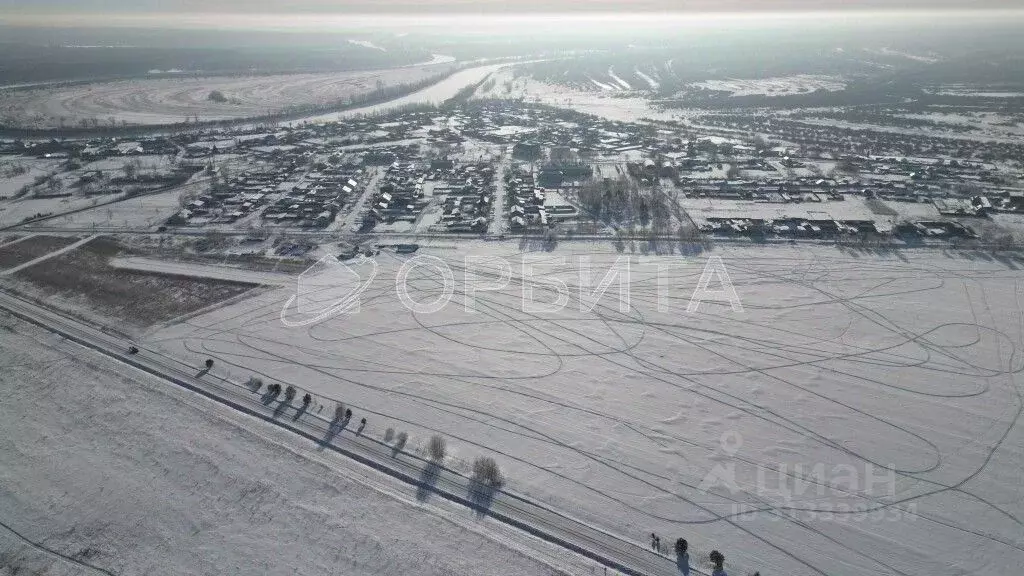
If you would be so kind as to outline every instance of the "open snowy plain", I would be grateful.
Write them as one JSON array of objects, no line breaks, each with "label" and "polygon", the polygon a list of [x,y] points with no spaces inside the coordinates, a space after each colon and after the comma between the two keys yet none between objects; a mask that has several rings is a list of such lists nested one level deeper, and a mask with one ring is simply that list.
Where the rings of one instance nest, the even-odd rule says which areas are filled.
[{"label": "open snowy plain", "polygon": [[[466,469],[477,454],[494,455],[505,471],[509,489],[558,507],[573,516],[645,545],[654,531],[666,542],[686,536],[697,560],[712,549],[724,551],[731,574],[844,575],[887,574],[939,576],[969,573],[1015,574],[1024,563],[1024,431],[1020,425],[1024,334],[1021,260],[976,253],[933,250],[886,252],[797,245],[688,249],[686,255],[643,256],[629,247],[562,242],[553,252],[523,252],[527,245],[482,242],[422,248],[415,257],[383,252],[370,262],[352,266],[363,288],[358,308],[311,323],[318,304],[328,309],[344,292],[315,277],[151,331],[144,344],[184,358],[216,357],[216,373],[243,383],[251,374],[311,391],[317,398],[339,400],[368,416],[367,434],[382,435],[388,426],[410,431],[410,447],[422,446],[435,431],[449,437],[450,466]],[[743,309],[706,299],[694,313],[686,310],[710,255],[722,258]],[[620,277],[629,260],[628,306],[622,306],[617,276],[597,302],[578,293],[583,255],[590,255],[589,295],[619,257]],[[452,299],[437,311],[411,312],[395,290],[404,263],[417,256],[404,281],[406,299],[425,307]],[[511,278],[503,289],[487,290],[503,283],[500,260],[510,263]],[[566,304],[561,310],[537,310],[546,303]],[[711,275],[709,289],[721,288],[719,275]],[[452,272],[445,290],[444,267]]]},{"label": "open snowy plain", "polygon": [[398,484],[331,451],[322,450],[277,427],[243,415],[137,371],[7,315],[0,315],[0,512],[0,575],[292,574],[343,574],[356,576],[408,574],[548,575],[589,573],[593,566],[574,555],[442,500],[418,501],[415,487]]},{"label": "open snowy plain", "polygon": [[[450,64],[430,62],[426,64],[381,70],[323,73],[223,76],[184,75],[180,78],[139,79],[0,92],[0,121],[10,125],[36,128],[62,125],[75,126],[84,121],[96,120],[104,124],[125,122],[138,125],[173,124],[195,116],[204,121],[237,119],[274,113],[289,107],[316,105],[336,105],[351,97],[371,93],[379,87],[414,83],[449,72]],[[209,97],[213,91],[221,92],[223,99],[215,101]]]}]

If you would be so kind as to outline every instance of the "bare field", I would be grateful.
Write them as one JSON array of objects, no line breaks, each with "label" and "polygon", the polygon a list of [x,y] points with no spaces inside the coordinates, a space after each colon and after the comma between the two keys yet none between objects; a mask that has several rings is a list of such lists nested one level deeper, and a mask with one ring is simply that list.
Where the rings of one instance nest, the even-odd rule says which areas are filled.
[{"label": "bare field", "polygon": [[[88,125],[95,121],[103,125],[118,123],[149,125],[175,123],[198,117],[201,121],[238,119],[268,114],[294,107],[340,103],[351,97],[367,94],[377,89],[380,82],[385,87],[417,82],[446,71],[445,65],[425,65],[383,70],[314,74],[284,74],[280,75],[184,77],[169,79],[131,80],[19,91],[0,92],[0,124],[33,128]],[[224,96],[221,102],[210,99],[214,90]]]},{"label": "bare field", "polygon": [[54,296],[69,300],[114,321],[141,328],[184,315],[244,293],[255,286],[251,284],[156,274],[115,268],[108,262],[111,257],[129,254],[115,241],[108,238],[98,238],[84,246],[22,270],[13,275],[14,279],[26,282],[41,293],[33,296],[45,298]]},{"label": "bare field", "polygon": [[5,246],[0,247],[0,271],[18,266],[49,253],[69,245],[78,239],[67,237],[37,236],[27,240]]}]

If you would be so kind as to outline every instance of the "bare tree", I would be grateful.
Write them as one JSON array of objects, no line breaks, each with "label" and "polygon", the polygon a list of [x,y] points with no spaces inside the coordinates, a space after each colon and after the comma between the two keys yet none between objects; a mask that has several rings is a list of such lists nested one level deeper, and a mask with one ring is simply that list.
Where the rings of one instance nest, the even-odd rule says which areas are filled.
[{"label": "bare tree", "polygon": [[752,143],[756,151],[760,153],[769,149],[771,145],[762,135],[758,134],[753,139]]},{"label": "bare tree", "polygon": [[486,456],[480,456],[473,462],[473,478],[480,482],[495,487],[503,485],[503,478],[499,467],[497,463],[492,457]]},{"label": "bare tree", "polygon": [[853,176],[858,175],[860,170],[856,161],[849,157],[845,157],[836,164],[835,169],[838,172]]},{"label": "bare tree", "polygon": [[386,429],[384,436],[384,440],[387,444],[394,440],[395,434],[395,430],[392,426]]},{"label": "bare tree", "polygon": [[719,571],[723,570],[724,566],[724,561],[725,559],[723,554],[717,550],[713,550],[709,555],[710,562],[714,565],[715,571]]},{"label": "bare tree", "polygon": [[404,431],[398,433],[395,444],[395,449],[400,451],[403,450],[408,440],[408,434]]},{"label": "bare tree", "polygon": [[429,439],[427,450],[431,459],[435,461],[441,461],[444,459],[446,452],[446,441],[444,437],[435,434]]}]

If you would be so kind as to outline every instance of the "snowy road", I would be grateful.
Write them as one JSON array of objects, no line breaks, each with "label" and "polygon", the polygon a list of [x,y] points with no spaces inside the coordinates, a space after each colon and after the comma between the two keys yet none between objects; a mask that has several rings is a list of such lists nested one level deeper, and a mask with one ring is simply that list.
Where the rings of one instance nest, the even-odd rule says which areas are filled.
[{"label": "snowy road", "polygon": [[505,181],[505,173],[508,169],[511,162],[511,151],[509,147],[505,147],[501,152],[501,160],[497,168],[494,178],[495,192],[492,210],[492,218],[490,230],[491,234],[499,236],[505,234],[508,222],[505,205],[507,192]]}]

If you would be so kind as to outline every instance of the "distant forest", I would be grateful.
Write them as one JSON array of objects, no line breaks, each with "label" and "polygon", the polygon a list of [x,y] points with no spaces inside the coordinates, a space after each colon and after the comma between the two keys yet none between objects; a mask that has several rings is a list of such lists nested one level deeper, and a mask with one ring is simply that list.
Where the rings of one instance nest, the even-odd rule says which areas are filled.
[{"label": "distant forest", "polygon": [[157,41],[143,46],[130,45],[131,37],[114,44],[75,44],[73,38],[46,45],[6,34],[7,30],[0,26],[0,85],[62,81],[97,80],[149,77],[170,71],[177,74],[253,74],[327,72],[384,68],[413,64],[431,60],[429,51],[409,46],[393,45],[384,50],[349,43],[345,38],[336,39],[330,44],[288,46],[271,44],[236,47],[213,46],[183,41],[174,46],[162,46]]}]

